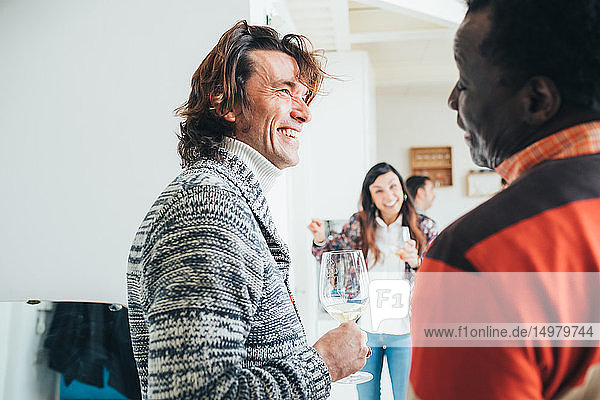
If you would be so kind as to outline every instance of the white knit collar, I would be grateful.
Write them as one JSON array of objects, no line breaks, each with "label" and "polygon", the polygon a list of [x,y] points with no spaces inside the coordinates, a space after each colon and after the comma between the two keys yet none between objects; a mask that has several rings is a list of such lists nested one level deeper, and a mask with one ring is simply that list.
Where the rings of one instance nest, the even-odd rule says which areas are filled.
[{"label": "white knit collar", "polygon": [[282,171],[273,164],[257,151],[250,146],[238,140],[225,136],[222,147],[228,151],[236,155],[240,160],[246,164],[256,177],[261,187],[262,190],[266,195],[273,186],[277,178],[282,175]]}]

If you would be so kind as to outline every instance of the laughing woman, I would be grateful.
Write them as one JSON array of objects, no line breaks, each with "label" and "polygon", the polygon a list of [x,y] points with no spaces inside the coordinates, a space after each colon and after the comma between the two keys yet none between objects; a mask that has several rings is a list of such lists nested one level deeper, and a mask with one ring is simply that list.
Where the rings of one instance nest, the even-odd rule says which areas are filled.
[{"label": "laughing woman", "polygon": [[[326,241],[323,221],[314,220],[307,226],[314,237],[312,249],[313,254],[319,261],[323,252],[344,249],[361,249],[366,257],[370,280],[387,279],[410,279],[418,267],[424,250],[433,237],[426,237],[419,225],[419,220],[411,200],[407,195],[402,176],[388,163],[379,163],[372,167],[367,173],[364,179],[360,198],[361,210],[353,215],[338,235]],[[359,319],[361,328],[368,332],[368,345],[373,351],[363,370],[372,373],[375,379],[357,386],[360,400],[380,399],[380,385],[383,361],[386,357],[395,400],[404,399],[406,394],[411,357],[410,322],[409,315],[401,319],[385,320],[377,326],[373,326],[369,310]]]}]

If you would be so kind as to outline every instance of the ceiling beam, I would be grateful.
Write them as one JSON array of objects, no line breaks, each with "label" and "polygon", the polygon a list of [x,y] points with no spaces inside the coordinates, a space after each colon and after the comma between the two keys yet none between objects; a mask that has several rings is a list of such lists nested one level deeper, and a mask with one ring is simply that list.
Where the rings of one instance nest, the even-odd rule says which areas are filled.
[{"label": "ceiling beam", "polygon": [[448,84],[456,82],[457,74],[456,68],[450,63],[439,62],[415,63],[410,62],[406,63],[383,64],[375,65],[376,85],[381,86],[411,85],[424,84]]},{"label": "ceiling beam", "polygon": [[455,0],[355,0],[358,2],[370,6],[388,10],[424,20],[445,26],[454,28],[460,24],[466,12],[466,6],[461,1]]},{"label": "ceiling beam", "polygon": [[345,51],[350,49],[350,28],[349,21],[348,0],[331,0],[331,16],[333,20],[334,34],[336,45],[336,51]]},{"label": "ceiling beam", "polygon": [[350,34],[350,41],[352,44],[363,43],[394,42],[417,40],[452,39],[455,33],[455,29],[420,29],[418,30],[392,31],[384,32],[367,32]]}]

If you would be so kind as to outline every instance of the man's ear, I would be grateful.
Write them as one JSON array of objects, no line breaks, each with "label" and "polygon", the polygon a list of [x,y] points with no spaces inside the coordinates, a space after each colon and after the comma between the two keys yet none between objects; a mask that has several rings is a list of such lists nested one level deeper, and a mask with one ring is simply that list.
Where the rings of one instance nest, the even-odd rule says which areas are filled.
[{"label": "man's ear", "polygon": [[415,193],[415,199],[425,195],[425,191],[424,187],[418,187]]},{"label": "man's ear", "polygon": [[223,103],[223,94],[213,94],[210,99],[211,103],[212,109],[216,111],[217,114],[223,117],[226,121],[231,122],[235,122],[235,112],[231,111],[225,112],[225,107]]},{"label": "man's ear", "polygon": [[555,116],[561,106],[562,98],[553,80],[544,76],[534,76],[528,80],[521,90],[523,102],[525,121],[529,124],[534,126],[543,124]]},{"label": "man's ear", "polygon": [[223,118],[228,121],[234,123],[236,118],[234,112],[231,111],[223,115]]}]

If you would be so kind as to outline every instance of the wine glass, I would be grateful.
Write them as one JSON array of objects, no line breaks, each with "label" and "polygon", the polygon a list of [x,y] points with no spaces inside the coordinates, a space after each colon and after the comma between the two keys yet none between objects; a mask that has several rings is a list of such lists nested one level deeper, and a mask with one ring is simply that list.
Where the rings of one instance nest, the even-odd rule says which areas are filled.
[{"label": "wine glass", "polygon": [[408,279],[412,285],[414,272],[413,272],[412,268],[406,268],[411,266],[405,261],[405,257],[407,250],[407,244],[408,240],[411,240],[409,228],[408,226],[401,226],[401,239],[399,242],[392,244],[391,248],[393,253],[402,261],[404,261],[403,265],[406,267],[403,271],[398,271],[403,275],[403,279]]},{"label": "wine glass", "polygon": [[[322,305],[331,316],[339,322],[356,321],[366,309],[369,299],[369,281],[365,261],[361,250],[342,250],[323,253],[321,261],[320,286],[319,295]],[[366,382],[374,378],[369,372],[359,371],[336,382],[354,384]]]},{"label": "wine glass", "polygon": [[408,226],[402,226],[401,229],[401,241],[392,245],[392,251],[402,260],[404,256],[406,251],[405,245],[406,246],[407,241],[411,239],[410,234],[410,232]]}]

